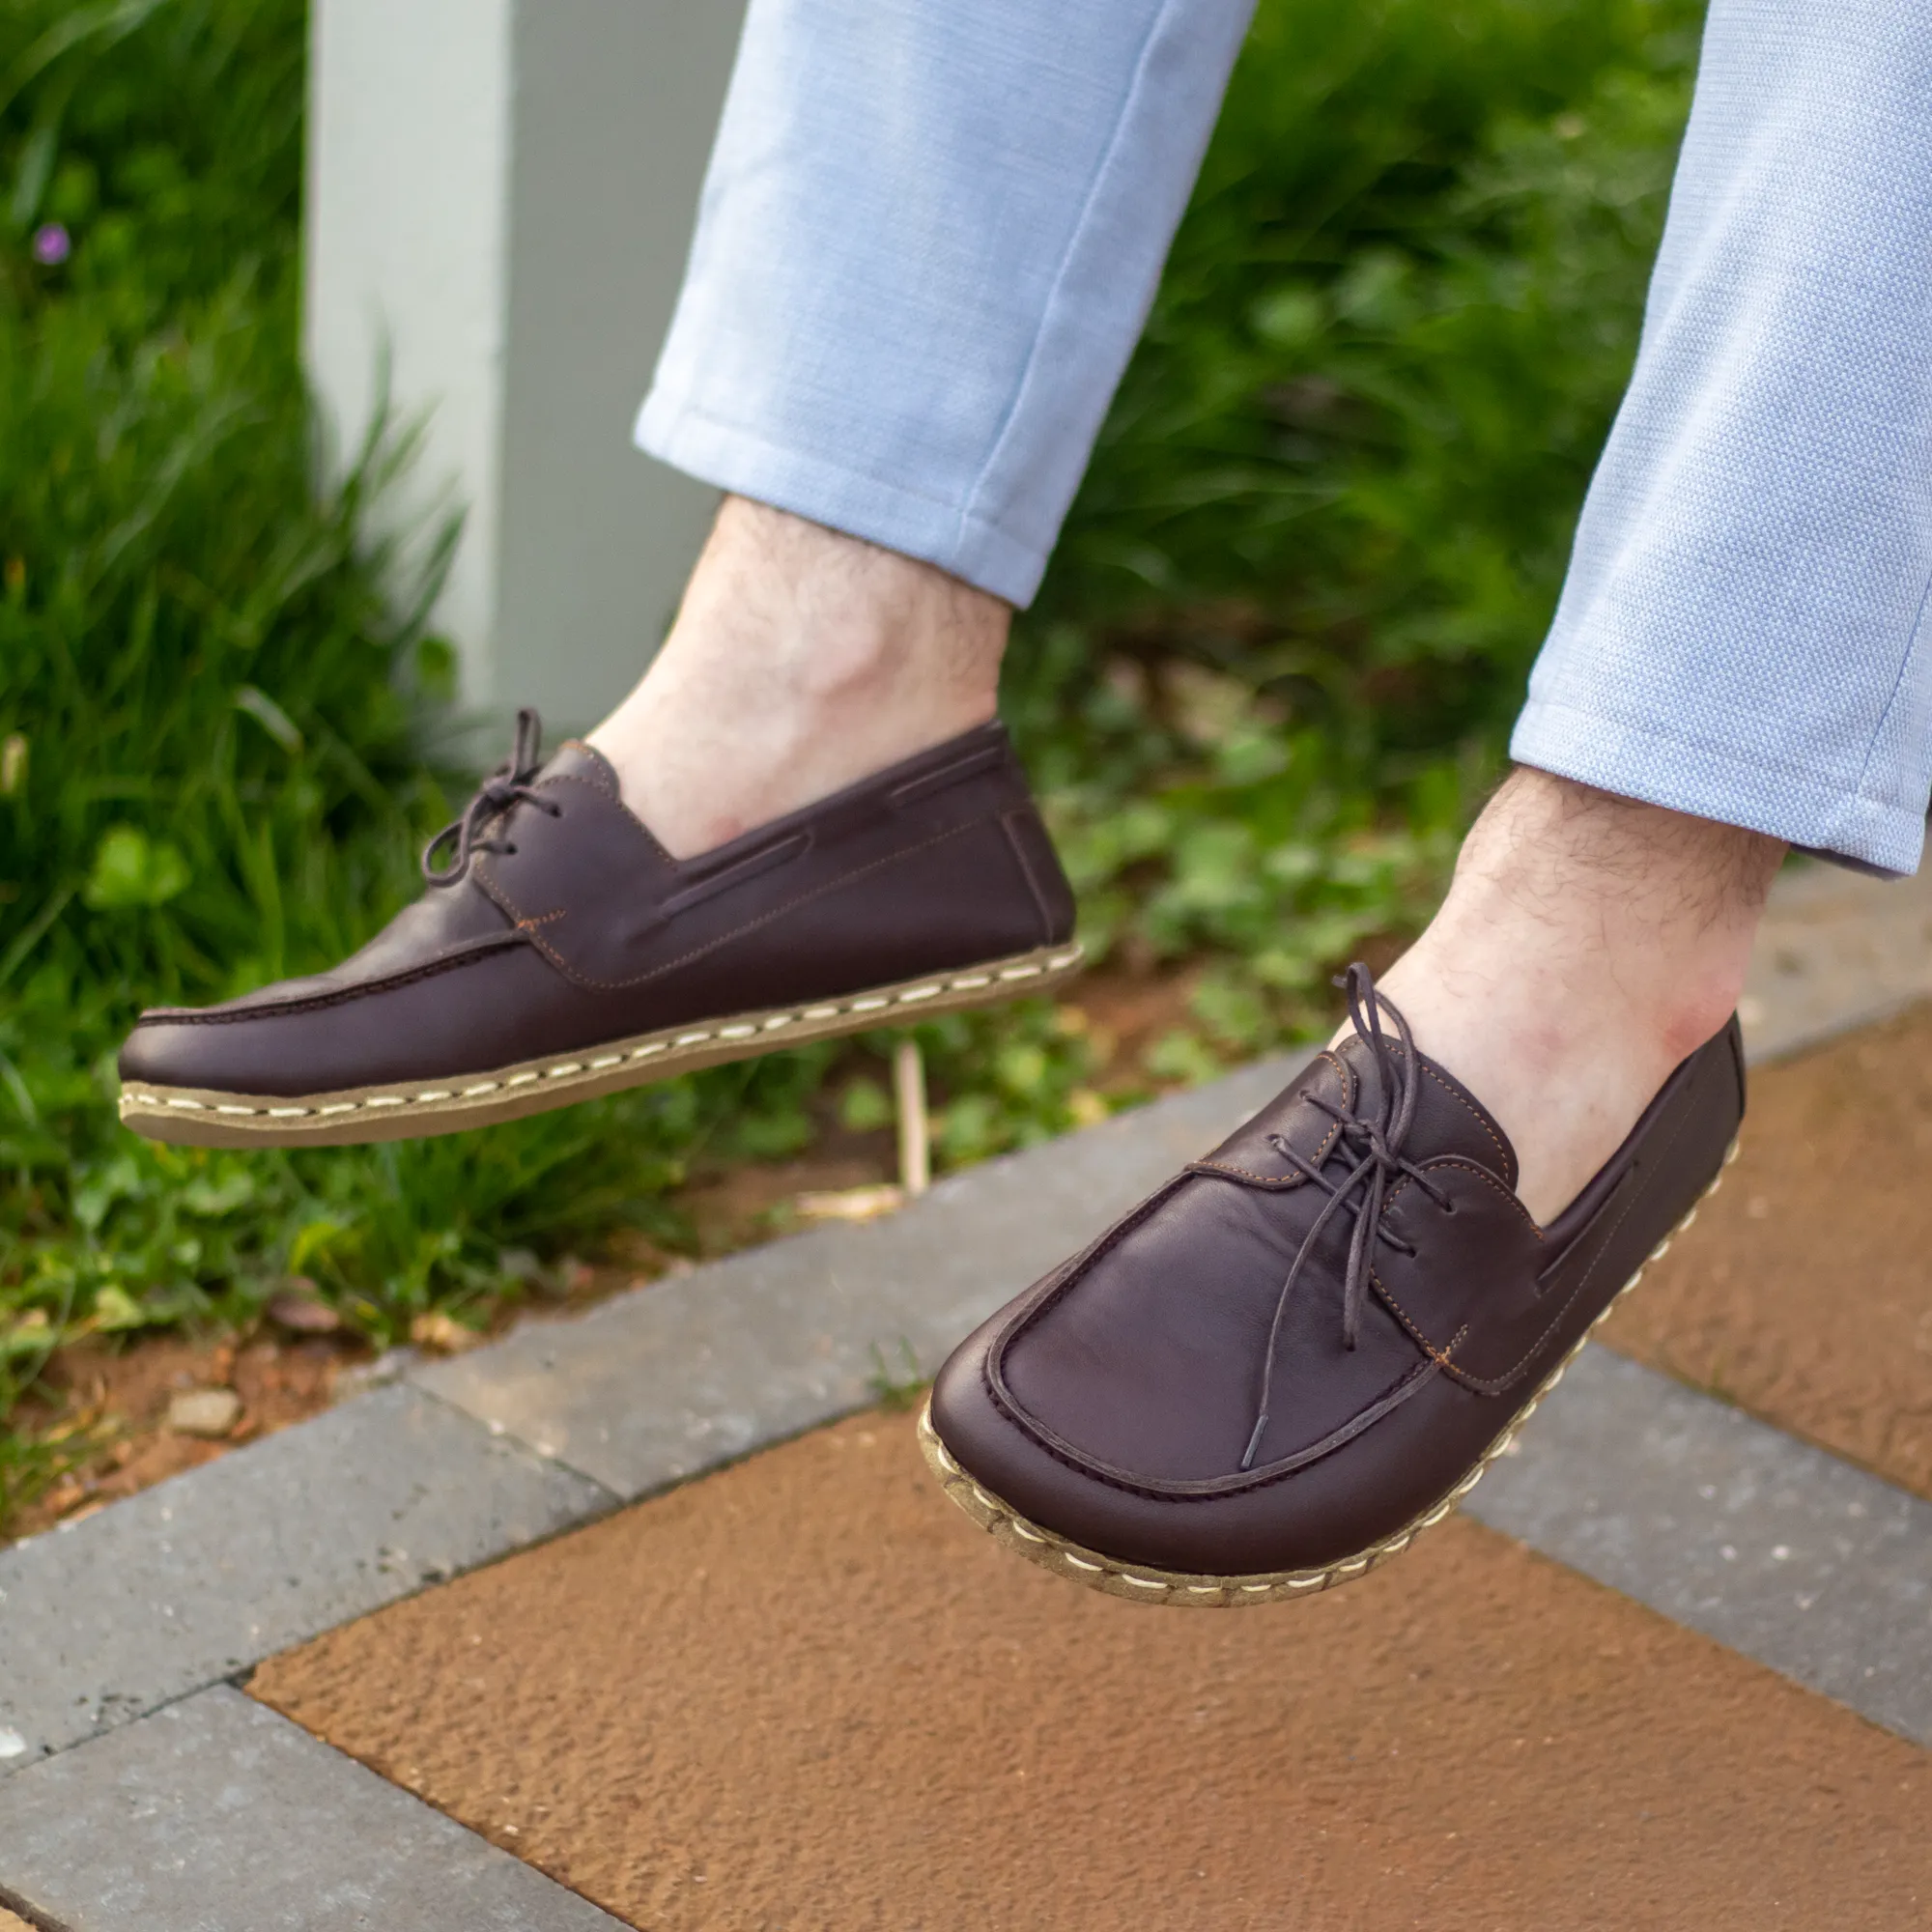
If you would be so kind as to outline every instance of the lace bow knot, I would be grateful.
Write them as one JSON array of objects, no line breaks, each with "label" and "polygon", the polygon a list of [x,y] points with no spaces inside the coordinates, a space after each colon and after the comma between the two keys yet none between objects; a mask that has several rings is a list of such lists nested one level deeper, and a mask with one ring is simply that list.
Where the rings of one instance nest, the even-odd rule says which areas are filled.
[{"label": "lace bow knot", "polygon": [[[561,807],[529,785],[540,765],[541,719],[533,708],[519,709],[511,756],[480,785],[463,811],[431,838],[421,854],[421,875],[433,888],[457,884],[468,875],[473,854],[480,852],[507,852],[515,849],[503,841],[477,838],[482,827],[522,802],[532,805],[554,817],[561,815]],[[439,870],[433,862],[439,849],[453,839],[456,847],[451,865]]]}]

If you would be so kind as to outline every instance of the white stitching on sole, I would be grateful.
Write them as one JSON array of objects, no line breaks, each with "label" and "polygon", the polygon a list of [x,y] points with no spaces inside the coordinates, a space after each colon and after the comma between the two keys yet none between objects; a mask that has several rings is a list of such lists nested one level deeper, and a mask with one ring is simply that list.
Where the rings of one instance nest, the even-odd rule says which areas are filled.
[{"label": "white stitching on sole", "polygon": [[770,1015],[758,1023],[740,1023],[646,1042],[622,1054],[607,1054],[587,1063],[568,1062],[472,1084],[459,1091],[437,1089],[402,1095],[384,1094],[317,1107],[257,1108],[207,1102],[182,1096],[167,1097],[138,1090],[124,1090],[118,1107],[124,1116],[131,1109],[164,1107],[180,1111],[213,1112],[231,1118],[332,1118],[364,1110],[441,1104],[456,1098],[470,1099],[546,1080],[571,1077],[654,1057],[668,1051],[693,1048],[717,1039],[738,1041],[802,1022],[820,1022],[923,1003],[949,991],[971,991],[1065,970],[1082,960],[1083,949],[1076,946],[1038,962],[925,982],[895,994],[865,995],[851,1000]]}]

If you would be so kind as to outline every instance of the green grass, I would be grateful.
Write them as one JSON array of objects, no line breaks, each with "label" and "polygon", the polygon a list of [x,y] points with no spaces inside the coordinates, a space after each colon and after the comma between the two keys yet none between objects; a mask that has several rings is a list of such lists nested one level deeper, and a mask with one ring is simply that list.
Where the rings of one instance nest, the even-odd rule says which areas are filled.
[{"label": "green grass", "polygon": [[[807,1146],[834,1065],[849,1121],[877,1113],[878,1088],[822,1047],[473,1135],[387,1149],[249,1156],[159,1149],[121,1133],[112,1117],[112,1050],[143,1001],[213,999],[340,956],[414,889],[414,846],[449,810],[449,652],[423,624],[444,531],[423,531],[409,554],[379,539],[368,506],[409,453],[407,435],[375,436],[348,487],[322,488],[296,352],[303,10],[295,0],[15,0],[0,16],[0,1520],[63,1453],[5,1423],[63,1338],[247,1319],[291,1271],[312,1277],[375,1342],[430,1307],[479,1313],[565,1249],[583,1254],[626,1225],[678,1240],[670,1195],[696,1160],[773,1157]],[[1130,962],[1205,961],[1193,1014],[1127,1083],[1185,1079],[1321,1023],[1326,973],[1366,936],[1408,930],[1424,914],[1500,749],[1558,582],[1575,509],[1625,374],[1687,90],[1696,10],[1684,0],[1266,0],[1150,325],[1041,599],[1012,653],[1007,704],[1080,886],[1088,936]],[[923,1030],[941,1094],[940,1156],[956,1163],[1064,1129],[1090,1102],[1091,1044],[1038,1007]],[[49,223],[71,239],[66,262],[36,259]]]}]

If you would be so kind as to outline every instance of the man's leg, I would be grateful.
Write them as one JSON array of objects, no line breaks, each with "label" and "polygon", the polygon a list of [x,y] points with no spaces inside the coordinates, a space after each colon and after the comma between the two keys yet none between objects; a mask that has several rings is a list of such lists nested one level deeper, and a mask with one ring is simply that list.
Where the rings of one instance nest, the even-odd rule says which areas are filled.
[{"label": "man's leg", "polygon": [[725,499],[668,639],[635,692],[588,739],[618,771],[624,801],[675,857],[696,855],[993,717],[1012,607],[937,567],[739,497]]},{"label": "man's leg", "polygon": [[1923,346],[1932,281],[1932,29],[1911,0],[1714,0],[1696,96],[1633,383],[1589,496],[1566,589],[1511,749],[1524,765],[1475,828],[1442,914],[1386,980],[1424,1043],[1487,1099],[1522,1152],[1521,1195],[1541,1218],[1560,1208],[1609,1154],[1671,1065],[1721,1024],[1738,998],[1762,895],[1787,842],[1889,871],[1914,870],[1921,852],[1932,753],[1932,675],[1923,637],[1932,566],[1932,358]]},{"label": "man's leg", "polygon": [[1713,0],[1698,85],[1631,387],[1590,491],[1563,597],[1512,745],[1518,760],[1700,817],[1742,826],[1888,872],[1912,872],[1920,861],[1932,754],[1932,670],[1925,649],[1932,518],[1932,14],[1912,0]]},{"label": "man's leg", "polygon": [[520,718],[514,753],[425,855],[426,895],[334,972],[207,1010],[146,1012],[123,1051],[124,1121],[156,1137],[206,1145],[329,1144],[477,1125],[771,1047],[1048,989],[1079,967],[1072,896],[1007,738],[990,723],[1009,610],[1032,594],[1146,310],[1210,128],[1253,0],[995,0],[963,9],[926,0],[753,0],[680,304],[639,431],[647,448],[730,493],[667,643],[635,695],[591,736],[540,763],[534,715]]},{"label": "man's leg", "polygon": [[638,431],[645,449],[747,501],[728,502],[666,645],[634,695],[592,737],[619,770],[626,800],[675,852],[696,851],[991,717],[1009,608],[1031,599],[1146,311],[1215,117],[1254,0],[1002,0],[962,10],[920,0],[753,0],[706,185],[688,278]]}]

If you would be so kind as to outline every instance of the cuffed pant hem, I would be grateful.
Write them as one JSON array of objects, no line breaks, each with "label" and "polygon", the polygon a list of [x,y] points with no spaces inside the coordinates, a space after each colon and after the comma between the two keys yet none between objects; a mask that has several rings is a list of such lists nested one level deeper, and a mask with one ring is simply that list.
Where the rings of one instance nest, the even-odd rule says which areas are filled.
[{"label": "cuffed pant hem", "polygon": [[1608,792],[1769,835],[1827,858],[1841,859],[1862,869],[1902,877],[1918,870],[1925,835],[1924,813],[1837,789],[1753,758],[1748,751],[1693,743],[1594,712],[1532,698],[1518,719],[1510,747],[1513,759]]},{"label": "cuffed pant hem", "polygon": [[1047,553],[1021,543],[988,524],[938,499],[926,498],[801,451],[781,447],[740,428],[714,420],[655,387],[639,411],[634,437],[639,449],[699,480],[929,563],[1018,607],[1029,605],[1039,586]]}]

